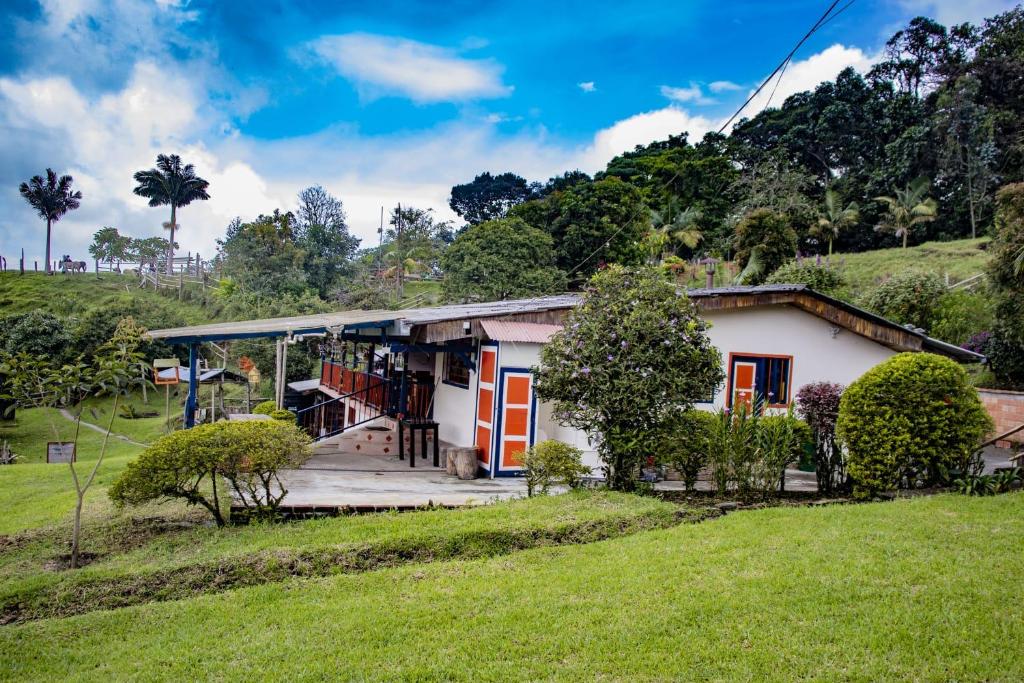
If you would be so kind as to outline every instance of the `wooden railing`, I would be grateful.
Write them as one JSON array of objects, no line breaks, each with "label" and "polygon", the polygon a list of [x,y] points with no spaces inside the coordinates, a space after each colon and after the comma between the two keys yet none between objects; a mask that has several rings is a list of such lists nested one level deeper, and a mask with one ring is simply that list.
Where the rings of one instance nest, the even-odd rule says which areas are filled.
[{"label": "wooden railing", "polygon": [[387,379],[389,386],[388,391],[383,395],[378,392],[361,393],[368,387],[377,386],[384,378],[378,375],[352,369],[337,362],[326,359],[322,362],[321,385],[343,396],[357,394],[372,402],[372,406],[394,417],[400,413],[409,418],[425,419],[430,417],[433,407],[433,384],[428,380],[408,378],[405,387],[406,394],[404,411],[401,399],[402,384],[400,376]]}]

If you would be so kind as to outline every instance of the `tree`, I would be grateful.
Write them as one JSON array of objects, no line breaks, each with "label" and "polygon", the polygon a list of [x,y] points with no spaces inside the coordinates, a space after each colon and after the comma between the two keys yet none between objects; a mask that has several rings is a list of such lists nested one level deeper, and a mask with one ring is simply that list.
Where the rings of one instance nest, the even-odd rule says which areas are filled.
[{"label": "tree", "polygon": [[158,237],[140,238],[135,238],[131,240],[130,245],[131,258],[135,259],[141,265],[150,264],[155,270],[158,256],[167,254],[170,250],[178,247],[177,243],[171,245],[166,238],[157,236]]},{"label": "tree", "polygon": [[450,223],[446,221],[438,221],[434,218],[432,209],[425,210],[407,206],[403,208],[399,205],[392,211],[388,228],[384,234],[383,259],[389,266],[383,276],[394,278],[396,285],[396,295],[399,300],[403,298],[405,278],[407,274],[416,272],[437,273],[440,267],[440,259],[443,252],[454,238]]},{"label": "tree", "polygon": [[121,235],[116,228],[105,226],[94,234],[93,241],[89,248],[89,252],[97,261],[112,264],[116,261],[120,262],[129,258],[131,253],[131,245],[132,239],[128,236]]},{"label": "tree", "polygon": [[582,283],[604,263],[616,263],[626,265],[637,265],[643,262],[642,238],[649,224],[649,213],[637,188],[616,178],[608,178],[591,183],[578,184],[561,193],[549,197],[548,201],[557,199],[558,213],[551,226],[556,251],[557,265],[577,284]]},{"label": "tree", "polygon": [[1024,388],[1024,272],[1020,267],[1024,254],[1024,183],[1016,183],[1003,186],[996,194],[995,234],[990,249],[992,254],[987,273],[996,293],[996,323],[993,333],[993,338],[986,353],[998,382],[1008,388]]},{"label": "tree", "polygon": [[218,240],[219,257],[223,260],[223,273],[233,281],[243,292],[274,296],[303,294],[307,288],[306,275],[302,268],[306,256],[297,243],[294,227],[295,221],[292,213],[275,210],[272,215],[261,215],[251,222],[243,223],[237,218],[229,224],[224,240]]},{"label": "tree", "polygon": [[211,199],[208,193],[209,182],[196,175],[193,164],[184,164],[177,154],[166,155],[158,154],[155,168],[139,171],[134,174],[134,180],[138,183],[134,190],[135,194],[149,199],[149,206],[154,207],[170,205],[171,215],[169,224],[170,236],[168,244],[166,271],[168,275],[173,274],[173,249],[177,224],[177,209],[186,206],[194,201]]},{"label": "tree", "polygon": [[0,319],[0,352],[11,354],[26,353],[34,357],[45,358],[58,363],[67,358],[70,349],[74,348],[74,340],[71,333],[71,324],[43,310],[33,310],[26,313],[9,315]]},{"label": "tree", "polygon": [[845,229],[857,223],[859,219],[859,208],[856,202],[851,202],[844,207],[836,190],[829,188],[825,194],[823,210],[810,232],[817,236],[828,237],[828,256],[832,255],[833,240]]},{"label": "tree", "polygon": [[478,175],[472,182],[454,186],[451,191],[449,206],[472,226],[486,221],[505,217],[510,208],[530,198],[534,193],[534,189],[521,177],[510,172],[494,175],[489,172],[485,172]]},{"label": "tree", "polygon": [[932,198],[927,196],[930,190],[930,181],[924,177],[919,177],[903,189],[896,189],[892,196],[879,196],[874,199],[886,207],[887,212],[882,221],[875,229],[880,232],[891,232],[898,238],[902,237],[902,246],[906,249],[909,234],[916,226],[935,220],[938,212],[938,203]]},{"label": "tree", "polygon": [[769,209],[757,209],[747,214],[737,225],[734,244],[736,262],[743,269],[740,278],[744,284],[760,284],[772,273],[796,255],[797,236],[785,215]]},{"label": "tree", "polygon": [[69,175],[58,176],[52,169],[46,168],[46,179],[38,175],[33,177],[27,182],[23,182],[19,187],[20,194],[46,222],[45,273],[52,273],[51,260],[51,242],[52,224],[58,221],[68,212],[79,208],[82,195],[81,191],[72,191],[73,178]]},{"label": "tree", "polygon": [[934,125],[936,135],[940,142],[939,162],[942,173],[940,180],[948,179],[963,189],[961,194],[966,195],[972,238],[977,237],[977,226],[980,214],[991,201],[990,189],[997,180],[994,170],[997,154],[992,127],[985,107],[977,103],[980,85],[975,77],[965,76],[946,86],[938,98]]},{"label": "tree", "polygon": [[309,284],[319,292],[320,296],[327,298],[340,279],[348,272],[351,261],[361,240],[349,233],[342,202],[318,185],[307,188],[299,193],[299,207],[297,211],[296,242],[305,253],[303,265]]},{"label": "tree", "polygon": [[546,233],[530,226],[519,218],[506,218],[484,222],[470,227],[458,236],[442,257],[442,268],[445,274],[443,285],[445,296],[451,300],[500,300],[552,293],[565,288],[565,276],[555,265],[552,237]]},{"label": "tree", "polygon": [[562,328],[541,351],[541,367],[533,369],[538,397],[554,404],[554,414],[559,423],[595,434],[609,487],[618,490],[632,490],[643,459],[656,453],[663,438],[695,401],[708,396],[723,380],[720,355],[708,339],[706,322],[700,318],[693,303],[653,269],[632,270],[612,265],[594,276],[583,294],[581,303],[569,314]]}]

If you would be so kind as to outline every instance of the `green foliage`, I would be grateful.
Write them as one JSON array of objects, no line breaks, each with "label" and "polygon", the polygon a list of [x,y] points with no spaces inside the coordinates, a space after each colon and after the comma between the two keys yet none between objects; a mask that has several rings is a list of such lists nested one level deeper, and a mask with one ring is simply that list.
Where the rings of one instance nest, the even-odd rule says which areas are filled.
[{"label": "green foliage", "polygon": [[261,215],[251,222],[243,223],[236,218],[228,227],[225,238],[218,241],[219,254],[223,261],[223,273],[234,281],[243,292],[275,296],[287,294],[301,295],[310,287],[303,269],[305,253],[297,242],[295,218],[291,212],[282,213],[276,209],[272,215]]},{"label": "green foliage", "polygon": [[984,290],[976,292],[959,289],[945,292],[939,299],[935,308],[931,327],[929,332],[931,336],[956,345],[963,345],[974,335],[992,329],[995,323],[995,303],[990,291]]},{"label": "green foliage", "polygon": [[[175,304],[167,300],[148,301],[131,294],[123,293],[106,297],[84,312],[74,326],[74,348],[89,357],[107,340],[111,337],[122,319],[129,317],[148,329],[162,329],[188,325],[188,320],[179,311]],[[141,344],[140,349],[147,358],[175,356],[175,351],[168,344],[157,341],[146,341]]]},{"label": "green foliage", "polygon": [[175,154],[168,155],[158,154],[155,168],[136,172],[133,177],[137,184],[133,190],[134,194],[148,199],[149,207],[171,206],[170,220],[165,225],[170,231],[166,264],[166,272],[169,276],[173,271],[173,249],[175,245],[175,235],[178,228],[177,217],[177,209],[186,206],[195,201],[203,201],[211,198],[207,192],[210,183],[197,175],[193,164],[183,164],[179,155]]},{"label": "green foliage", "polygon": [[880,232],[891,232],[898,238],[902,238],[903,249],[907,247],[909,235],[920,225],[935,220],[938,214],[938,202],[927,195],[931,190],[929,178],[921,176],[903,188],[897,188],[891,196],[879,196],[874,199],[885,207],[886,212],[876,229]]},{"label": "green foliage", "polygon": [[252,412],[255,414],[261,414],[270,415],[277,410],[276,402],[272,400],[268,400],[259,403],[253,407]]},{"label": "green foliage", "polygon": [[304,253],[303,266],[309,285],[317,291],[321,297],[328,298],[353,268],[351,263],[360,240],[349,232],[342,202],[317,184],[303,190],[298,194],[297,225],[296,236],[298,245]]},{"label": "green foliage", "polygon": [[814,450],[814,464],[818,490],[824,493],[830,493],[846,485],[846,463],[841,445],[837,441],[835,431],[841,398],[844,387],[838,384],[826,382],[814,382],[801,387],[797,393],[796,399],[799,412],[811,431]]},{"label": "green foliage", "polygon": [[473,225],[459,235],[443,256],[442,265],[445,275],[443,289],[446,299],[461,301],[479,299],[487,301],[519,298],[559,291],[565,289],[565,275],[556,267],[551,237],[545,232],[532,227],[519,218],[506,218]]},{"label": "green foliage", "polygon": [[510,208],[530,198],[534,191],[523,178],[510,172],[494,175],[489,172],[485,172],[475,177],[472,182],[454,186],[451,191],[449,206],[470,225],[476,225],[488,221],[504,218]]},{"label": "green foliage", "polygon": [[934,324],[939,300],[947,291],[942,279],[936,273],[908,270],[897,274],[874,289],[862,302],[863,307],[881,316],[900,324],[909,324],[928,330]]},{"label": "green foliage", "polygon": [[714,414],[714,421],[709,421],[710,463],[712,480],[719,495],[734,491],[742,495],[758,494],[768,495],[779,490],[786,467],[800,458],[804,447],[813,438],[809,426],[794,416],[791,409],[785,414],[764,415],[759,410],[749,411],[744,406],[735,412],[724,410]]},{"label": "green foliage", "polygon": [[864,496],[894,488],[941,483],[954,472],[966,472],[971,465],[971,457],[984,436],[992,427],[992,423],[965,371],[952,360],[928,353],[904,353],[895,356],[870,370],[847,388],[841,399],[837,434],[848,450],[848,469],[858,494]]},{"label": "green foliage", "polygon": [[199,505],[207,509],[219,526],[224,526],[222,480],[227,480],[239,503],[258,513],[273,513],[287,493],[277,476],[278,469],[298,467],[310,456],[309,437],[295,426],[278,420],[244,422],[222,422],[200,425],[192,429],[174,432],[158,439],[127,467],[109,490],[109,496],[119,507],[163,499],[180,498],[190,505]]},{"label": "green foliage", "polygon": [[678,471],[687,490],[694,490],[699,471],[709,463],[718,416],[714,413],[695,409],[682,414],[667,436],[662,448],[665,461],[670,464]]},{"label": "green foliage", "polygon": [[62,360],[68,358],[70,352],[74,347],[70,325],[52,314],[42,311],[34,311],[26,313],[11,315],[0,319],[0,350],[9,354],[24,353],[58,363]]},{"label": "green foliage", "polygon": [[131,238],[126,235],[121,235],[115,227],[104,226],[94,234],[92,243],[89,247],[90,253],[97,261],[111,263],[128,259],[130,255]]},{"label": "green foliage", "polygon": [[839,289],[846,285],[846,281],[838,270],[827,263],[818,263],[808,259],[802,259],[788,262],[772,272],[765,281],[766,284],[804,284],[816,291],[826,294],[833,294]]},{"label": "green foliage", "polygon": [[273,420],[279,420],[287,422],[295,422],[296,414],[290,410],[286,409],[275,409],[268,414]]},{"label": "green foliage", "polygon": [[528,491],[528,496],[532,497],[536,493],[546,494],[551,486],[560,484],[573,488],[578,487],[582,478],[590,474],[590,468],[582,464],[582,450],[555,440],[546,440],[532,446],[523,455],[523,472]]},{"label": "green foliage", "polygon": [[557,333],[541,352],[542,367],[534,369],[538,397],[553,404],[556,421],[600,435],[598,449],[610,485],[616,489],[632,489],[643,458],[657,451],[662,437],[692,404],[712,392],[723,380],[720,355],[707,337],[707,325],[688,298],[677,293],[676,288],[652,269],[632,270],[614,266],[596,274],[583,294],[581,303],[569,315],[561,332]]},{"label": "green foliage", "polygon": [[1020,468],[1013,468],[990,475],[981,474],[969,475],[956,479],[953,483],[954,487],[960,494],[976,496],[994,495],[1008,492],[1020,487],[1024,479]]},{"label": "green foliage", "polygon": [[991,249],[993,253],[989,269],[989,277],[996,290],[996,324],[993,330],[994,337],[988,348],[991,366],[998,382],[1008,388],[1024,388],[1024,272],[1019,265],[1019,259],[1024,258],[1024,182],[1004,186],[997,194],[996,232]]},{"label": "green foliage", "polygon": [[737,224],[734,243],[736,260],[745,273],[744,284],[761,284],[769,275],[778,269],[796,254],[797,237],[786,216],[770,209],[755,209],[749,213]]}]

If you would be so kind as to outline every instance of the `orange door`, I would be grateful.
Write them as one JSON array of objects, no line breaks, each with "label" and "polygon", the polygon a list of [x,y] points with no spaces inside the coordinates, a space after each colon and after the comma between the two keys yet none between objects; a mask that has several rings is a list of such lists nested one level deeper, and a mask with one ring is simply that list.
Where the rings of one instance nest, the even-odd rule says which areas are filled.
[{"label": "orange door", "polygon": [[748,414],[752,411],[754,402],[756,382],[756,364],[748,362],[735,362],[733,368],[732,391],[732,409],[737,412],[744,405]]},{"label": "orange door", "polygon": [[529,447],[532,418],[532,384],[530,372],[518,372],[502,371],[502,396],[499,471],[509,471],[521,469],[523,452]]},{"label": "orange door", "polygon": [[494,405],[496,378],[497,347],[480,347],[479,380],[477,411],[477,419],[475,427],[476,437],[476,445],[480,450],[480,461],[484,468],[490,470],[494,412]]}]

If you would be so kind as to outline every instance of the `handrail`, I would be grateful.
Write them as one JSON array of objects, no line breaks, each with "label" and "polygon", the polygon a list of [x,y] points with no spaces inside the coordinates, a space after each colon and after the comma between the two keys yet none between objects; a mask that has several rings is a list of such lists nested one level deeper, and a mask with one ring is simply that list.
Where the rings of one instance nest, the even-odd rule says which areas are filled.
[{"label": "handrail", "polygon": [[389,380],[383,378],[373,377],[377,381],[331,399],[297,411],[295,420],[316,440],[321,440],[338,434],[355,427],[388,415]]}]

